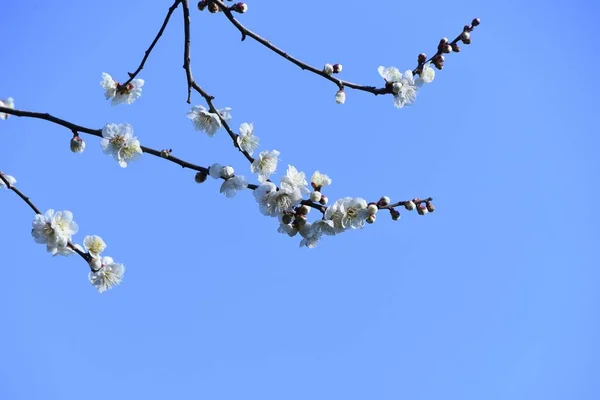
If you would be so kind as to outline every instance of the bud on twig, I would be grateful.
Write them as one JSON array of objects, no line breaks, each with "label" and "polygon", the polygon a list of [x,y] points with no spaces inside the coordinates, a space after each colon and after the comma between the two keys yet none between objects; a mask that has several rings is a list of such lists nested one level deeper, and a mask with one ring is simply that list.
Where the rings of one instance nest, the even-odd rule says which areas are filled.
[{"label": "bud on twig", "polygon": [[425,62],[427,59],[427,57],[425,53],[420,53],[418,56],[418,63],[421,64],[425,63]]},{"label": "bud on twig", "polygon": [[206,172],[200,171],[195,174],[195,178],[194,178],[196,183],[202,183],[206,181],[207,177],[208,176]]},{"label": "bud on twig", "polygon": [[434,212],[435,210],[435,209],[434,205],[430,202],[426,202],[426,207],[429,212]]},{"label": "bud on twig", "polygon": [[337,63],[332,66],[333,70],[333,73],[341,73],[343,68],[342,64]]},{"label": "bud on twig", "polygon": [[85,142],[77,135],[73,136],[70,142],[70,150],[75,153],[82,153],[85,149]]},{"label": "bud on twig", "polygon": [[393,209],[390,209],[390,214],[392,218],[392,220],[397,221],[399,218],[400,220],[400,212],[395,209],[391,208]]},{"label": "bud on twig", "polygon": [[199,11],[203,11],[206,7],[208,5],[208,1],[204,0],[202,0],[198,2],[197,6]]},{"label": "bud on twig", "polygon": [[220,10],[219,6],[215,3],[213,2],[209,2],[208,4],[208,8],[209,12],[214,13],[216,13],[220,11]]},{"label": "bud on twig", "polygon": [[248,6],[244,3],[243,2],[239,2],[230,7],[230,9],[239,13],[244,13],[248,10]]},{"label": "bud on twig", "polygon": [[473,19],[471,24],[474,26],[478,26],[480,23],[480,19],[478,18],[474,18],[476,19]]}]

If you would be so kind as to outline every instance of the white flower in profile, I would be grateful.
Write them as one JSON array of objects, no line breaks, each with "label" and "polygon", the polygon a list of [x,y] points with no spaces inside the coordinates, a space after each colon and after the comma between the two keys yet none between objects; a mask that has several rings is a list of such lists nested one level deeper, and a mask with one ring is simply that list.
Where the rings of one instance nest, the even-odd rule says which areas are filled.
[{"label": "white flower in profile", "polygon": [[361,198],[355,198],[347,197],[338,200],[326,210],[324,218],[333,221],[335,232],[339,233],[347,229],[351,229],[362,228],[365,224],[365,220],[369,215],[367,208],[367,201]]},{"label": "white flower in profile", "polygon": [[300,247],[305,247],[312,248],[316,247],[316,246],[323,235],[331,236],[335,234],[335,230],[333,221],[329,220],[319,220],[312,223],[307,223],[300,229],[300,233],[303,238],[300,243]]},{"label": "white flower in profile", "polygon": [[289,165],[287,170],[286,175],[291,181],[295,186],[299,188],[302,194],[306,194],[311,193],[307,186],[308,184],[304,172],[299,172],[293,165]]},{"label": "white flower in profile", "polygon": [[106,245],[102,238],[96,235],[91,236],[89,235],[84,238],[83,245],[87,252],[89,252],[92,257],[98,257],[106,247]]},{"label": "white flower in profile", "polygon": [[[10,186],[12,186],[17,183],[16,179],[13,176],[5,174],[0,173],[4,179],[8,182]],[[1,179],[0,180],[0,189],[5,188],[7,187],[6,183]]]},{"label": "white flower in profile", "polygon": [[381,65],[378,69],[379,74],[388,82],[392,84],[394,96],[394,104],[396,108],[401,108],[405,106],[410,106],[415,101],[418,87],[414,79],[412,71],[408,69],[403,75],[396,67],[390,67],[386,68]]},{"label": "white flower in profile", "polygon": [[47,251],[55,255],[65,248],[68,244],[71,238],[78,230],[78,226],[73,220],[73,214],[69,211],[60,211],[55,213],[55,210],[50,209],[44,214],[36,214],[32,224],[32,235],[36,243],[47,244]]},{"label": "white flower in profile", "polygon": [[217,110],[219,114],[210,112],[204,107],[199,105],[200,106],[194,106],[186,115],[193,123],[196,130],[206,132],[210,137],[214,136],[218,129],[222,127],[221,119],[227,121],[232,118],[230,112],[231,108],[227,107],[221,110]]},{"label": "white flower in profile", "polygon": [[119,165],[123,168],[127,167],[128,162],[135,160],[141,156],[142,152],[139,141],[133,134],[133,129],[131,125],[127,124],[122,124],[108,123],[102,130],[102,134],[103,138],[101,144],[104,153],[108,155],[112,155]]},{"label": "white flower in profile", "polygon": [[[7,98],[2,100],[0,100],[0,107],[6,107],[4,108],[14,109],[15,107],[14,100],[11,96]],[[6,120],[10,115],[6,113],[1,113],[0,111],[0,120]]]},{"label": "white flower in profile", "polygon": [[269,177],[269,176],[275,172],[277,168],[278,158],[280,152],[276,150],[266,151],[266,150],[261,152],[251,165],[251,171],[258,174],[259,181],[262,182],[266,181]]},{"label": "white flower in profile", "polygon": [[422,70],[419,77],[415,80],[417,85],[418,86],[420,86],[424,83],[430,83],[434,80],[435,76],[435,70],[430,66],[431,62],[427,62],[427,63],[423,65]]},{"label": "white flower in profile", "polygon": [[251,155],[254,153],[259,144],[259,138],[253,134],[253,124],[244,122],[240,126],[239,130],[239,134],[236,139],[238,146],[244,151]]},{"label": "white flower in profile", "polygon": [[100,84],[105,91],[105,95],[106,99],[112,99],[111,104],[115,106],[122,103],[131,104],[142,95],[142,88],[145,82],[143,79],[134,79],[130,82],[120,88],[118,82],[110,75],[104,72],[103,71]]},{"label": "white flower in profile", "polygon": [[220,193],[224,193],[227,198],[231,198],[235,196],[237,192],[247,188],[248,184],[243,176],[234,176],[224,181],[220,189]]},{"label": "white flower in profile", "polygon": [[89,272],[89,280],[92,285],[96,287],[99,293],[102,293],[121,283],[125,270],[124,264],[115,263],[111,257],[106,256],[101,258],[100,268]]},{"label": "white flower in profile", "polygon": [[272,214],[269,208],[269,203],[268,205],[269,198],[271,193],[277,191],[277,186],[273,183],[268,181],[263,183],[254,190],[253,194],[256,200],[259,205],[260,212],[264,215],[271,216]]},{"label": "white flower in profile", "polygon": [[323,174],[318,171],[315,171],[311,178],[311,184],[315,190],[319,190],[324,187],[326,187],[330,185],[332,181],[331,180],[327,175]]}]

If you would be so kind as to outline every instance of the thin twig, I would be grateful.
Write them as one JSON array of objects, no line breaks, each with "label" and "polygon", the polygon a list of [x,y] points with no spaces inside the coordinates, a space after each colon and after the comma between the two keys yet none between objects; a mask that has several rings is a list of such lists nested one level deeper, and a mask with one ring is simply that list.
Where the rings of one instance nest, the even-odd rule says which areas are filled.
[{"label": "thin twig", "polygon": [[172,14],[181,2],[183,0],[176,0],[173,4],[168,10],[167,14],[161,27],[159,31],[149,47],[145,52],[144,56],[140,64],[136,70],[132,73],[128,72],[129,79],[125,82],[123,84],[119,84],[117,90],[127,86],[139,73],[143,69],[146,62],[150,54],[155,46],[162,35],[169,21]]}]

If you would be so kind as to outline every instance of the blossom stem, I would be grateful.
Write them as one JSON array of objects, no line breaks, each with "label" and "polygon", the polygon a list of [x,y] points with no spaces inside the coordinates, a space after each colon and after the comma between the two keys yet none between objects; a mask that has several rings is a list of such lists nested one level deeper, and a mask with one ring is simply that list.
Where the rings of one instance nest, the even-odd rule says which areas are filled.
[{"label": "blossom stem", "polygon": [[167,14],[161,27],[159,31],[149,47],[145,52],[144,56],[140,64],[136,70],[132,73],[128,72],[129,79],[125,82],[117,86],[117,91],[131,83],[144,67],[147,60],[154,47],[164,32],[166,27],[168,24],[171,16],[182,0],[176,0],[173,4],[168,10]]}]

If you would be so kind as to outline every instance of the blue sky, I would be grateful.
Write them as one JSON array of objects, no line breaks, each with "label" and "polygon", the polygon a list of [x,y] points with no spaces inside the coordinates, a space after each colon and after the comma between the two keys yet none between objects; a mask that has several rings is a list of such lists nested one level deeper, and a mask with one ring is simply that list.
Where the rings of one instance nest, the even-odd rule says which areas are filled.
[{"label": "blue sky", "polygon": [[[424,4],[309,1],[301,2],[252,2],[240,21],[309,64],[343,63],[342,79],[379,86],[378,65],[413,68],[418,52],[432,54],[441,36],[453,37],[475,16],[483,21],[460,54],[451,54],[435,81],[421,90],[413,107],[396,110],[391,98],[348,90],[345,106],[334,104],[335,85],[301,70],[248,39],[245,43],[224,16],[192,11],[192,65],[197,82],[214,96],[217,107],[233,107],[233,127],[253,121],[262,149],[281,150],[280,172],[290,163],[309,174],[318,169],[332,177],[329,199],[357,195],[373,201],[386,194],[395,201],[432,195],[437,212],[424,217],[408,212],[396,223],[381,215],[374,225],[325,240],[315,249],[298,249],[299,239],[278,235],[276,220],[261,215],[250,192],[226,200],[215,181],[195,185],[192,172],[148,155],[124,169],[101,152],[98,138],[88,137],[84,154],[72,154],[68,147],[70,131],[46,122],[14,118],[0,122],[0,170],[16,176],[19,187],[42,209],[72,210],[80,228],[78,242],[87,234],[101,235],[108,244],[106,253],[127,266],[123,285],[100,296],[87,281],[87,265],[79,258],[53,258],[30,237],[32,211],[10,191],[0,191],[0,244],[3,279],[0,343],[0,399],[128,399],[132,398],[289,399],[599,399],[600,327],[597,214],[593,211],[598,192],[597,65],[598,5],[590,1],[431,1]],[[4,37],[0,67],[0,98],[13,96],[19,109],[46,112],[94,129],[110,122],[130,122],[142,144],[158,149],[172,148],[176,156],[206,166],[216,162],[233,165],[238,173],[251,178],[249,167],[222,130],[212,139],[192,129],[187,112],[180,9],[139,76],[146,80],[143,96],[131,106],[110,107],[99,84],[101,71],[122,79],[137,66],[172,3],[107,0],[103,2],[9,2],[0,15]]]}]

